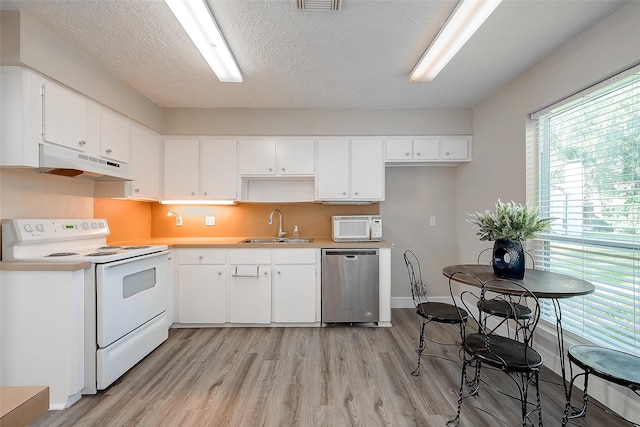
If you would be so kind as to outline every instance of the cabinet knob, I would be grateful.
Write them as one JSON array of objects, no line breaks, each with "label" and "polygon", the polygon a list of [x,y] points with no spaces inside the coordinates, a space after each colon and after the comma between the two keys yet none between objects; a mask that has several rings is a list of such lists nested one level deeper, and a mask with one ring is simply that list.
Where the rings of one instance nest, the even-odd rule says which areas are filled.
[{"label": "cabinet knob", "polygon": [[265,277],[267,275],[267,271],[264,271],[263,275],[264,273]]},{"label": "cabinet knob", "polygon": [[205,192],[203,194],[204,196],[208,196],[206,195],[209,193]]},{"label": "cabinet knob", "polygon": [[203,255],[199,256],[199,260],[203,260],[203,256],[201,256]]},{"label": "cabinet knob", "polygon": [[135,188],[134,191],[135,192],[137,193],[141,191],[140,190],[139,188]]},{"label": "cabinet knob", "polygon": [[277,273],[279,276],[281,273],[281,271],[278,270]]},{"label": "cabinet knob", "polygon": [[168,260],[171,261],[172,259],[172,257],[168,257]]},{"label": "cabinet knob", "polygon": [[450,154],[450,152],[445,152],[444,154],[447,156],[451,155]]},{"label": "cabinet knob", "polygon": [[359,195],[359,192],[355,191],[357,192],[354,192],[355,195]]},{"label": "cabinet knob", "polygon": [[86,145],[86,141],[84,140],[82,140],[77,143],[81,146],[85,146]]},{"label": "cabinet knob", "polygon": [[112,149],[106,149],[106,151],[105,149],[106,153],[111,153],[112,151]]},{"label": "cabinet knob", "polygon": [[408,153],[407,151],[405,154],[406,157],[409,157],[410,155],[409,151]]},{"label": "cabinet knob", "polygon": [[195,196],[195,192],[191,192],[191,196]]},{"label": "cabinet knob", "polygon": [[419,156],[421,155],[421,152],[417,152],[416,155]]},{"label": "cabinet knob", "polygon": [[284,173],[285,169],[286,168],[281,168],[281,172],[282,170]]},{"label": "cabinet knob", "polygon": [[222,272],[220,271],[218,271],[218,276],[222,276]]},{"label": "cabinet knob", "polygon": [[342,195],[346,195],[347,193],[346,192],[342,192]]},{"label": "cabinet knob", "polygon": [[268,169],[270,173],[272,171],[274,170],[271,168]]}]

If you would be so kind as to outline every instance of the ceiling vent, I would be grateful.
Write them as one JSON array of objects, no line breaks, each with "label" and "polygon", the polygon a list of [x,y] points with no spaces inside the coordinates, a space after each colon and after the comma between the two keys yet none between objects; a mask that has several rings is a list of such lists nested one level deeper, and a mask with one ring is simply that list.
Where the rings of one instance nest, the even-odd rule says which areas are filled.
[{"label": "ceiling vent", "polygon": [[295,0],[296,5],[298,10],[321,11],[339,11],[341,7],[341,0]]}]

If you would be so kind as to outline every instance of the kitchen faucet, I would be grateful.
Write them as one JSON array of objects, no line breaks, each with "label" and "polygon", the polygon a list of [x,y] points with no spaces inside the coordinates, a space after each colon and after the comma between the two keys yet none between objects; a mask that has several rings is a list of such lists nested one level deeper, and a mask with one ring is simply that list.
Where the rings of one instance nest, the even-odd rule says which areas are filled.
[{"label": "kitchen faucet", "polygon": [[282,239],[287,233],[282,231],[282,214],[280,210],[276,208],[272,210],[269,216],[268,223],[269,225],[273,224],[273,215],[276,211],[279,215],[279,226],[278,239]]}]

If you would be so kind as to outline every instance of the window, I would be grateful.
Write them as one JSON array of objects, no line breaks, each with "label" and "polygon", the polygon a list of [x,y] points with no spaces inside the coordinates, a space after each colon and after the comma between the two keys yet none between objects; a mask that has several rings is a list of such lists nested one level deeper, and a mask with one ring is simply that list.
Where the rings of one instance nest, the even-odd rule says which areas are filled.
[{"label": "window", "polygon": [[[528,140],[527,178],[529,203],[534,200],[541,212],[555,218],[551,231],[532,242],[536,260],[536,267],[579,277],[593,282],[597,290],[592,295],[561,300],[564,329],[594,343],[640,355],[640,71],[637,67],[533,115]],[[555,316],[550,303],[542,317],[554,322]]]}]

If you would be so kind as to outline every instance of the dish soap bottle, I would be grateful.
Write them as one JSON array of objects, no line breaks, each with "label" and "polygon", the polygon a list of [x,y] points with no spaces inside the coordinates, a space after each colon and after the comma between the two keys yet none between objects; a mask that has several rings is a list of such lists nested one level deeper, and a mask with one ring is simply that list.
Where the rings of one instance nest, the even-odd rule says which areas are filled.
[{"label": "dish soap bottle", "polygon": [[300,239],[300,235],[299,230],[297,225],[294,225],[294,229],[292,238],[295,239]]}]

